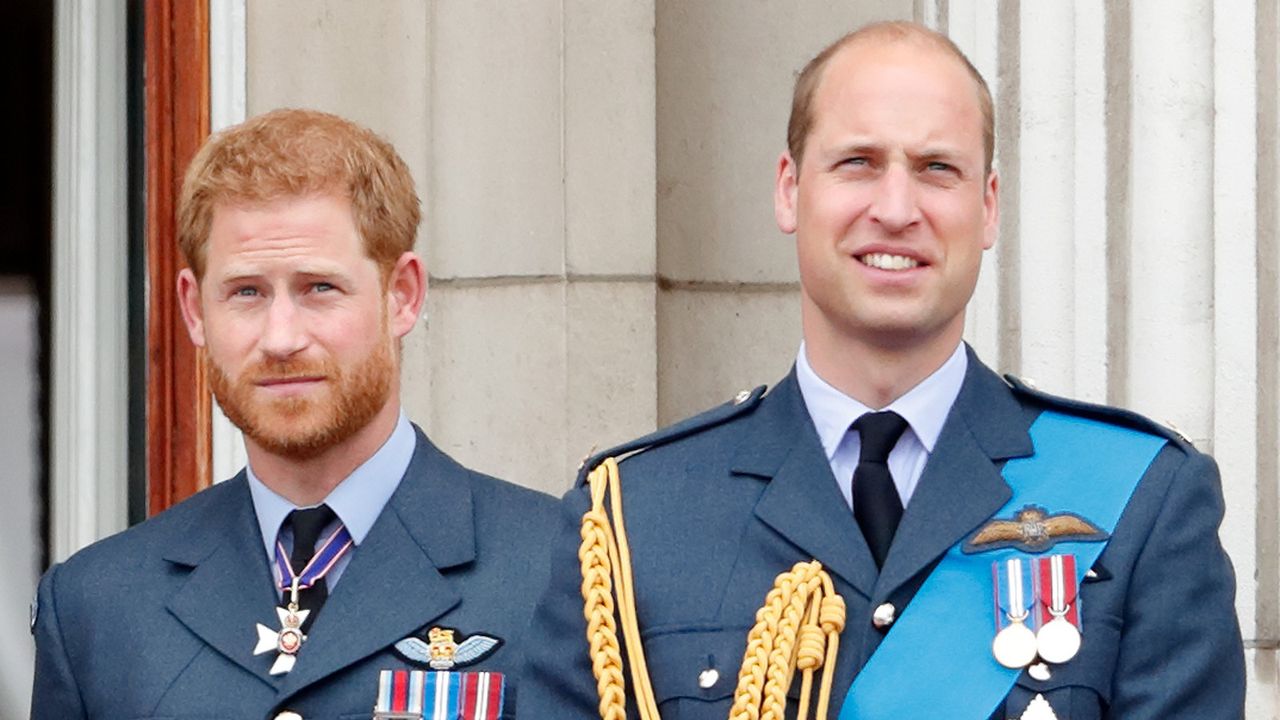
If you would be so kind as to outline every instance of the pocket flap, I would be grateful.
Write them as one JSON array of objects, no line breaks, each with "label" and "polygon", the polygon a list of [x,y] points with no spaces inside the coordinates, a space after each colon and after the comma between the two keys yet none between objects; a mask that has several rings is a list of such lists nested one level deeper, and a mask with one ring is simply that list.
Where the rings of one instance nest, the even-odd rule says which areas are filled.
[{"label": "pocket flap", "polygon": [[731,697],[735,691],[738,672],[749,628],[724,629],[693,629],[652,630],[644,639],[646,658],[658,703],[675,698],[693,698],[711,701]]}]

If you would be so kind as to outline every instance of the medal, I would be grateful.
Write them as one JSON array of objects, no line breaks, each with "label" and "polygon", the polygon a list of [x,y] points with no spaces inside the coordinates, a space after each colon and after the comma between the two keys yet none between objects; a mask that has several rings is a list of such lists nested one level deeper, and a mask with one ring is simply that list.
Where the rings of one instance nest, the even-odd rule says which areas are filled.
[{"label": "medal", "polygon": [[296,655],[306,637],[301,631],[301,626],[311,611],[299,610],[297,600],[298,582],[296,577],[291,586],[291,599],[287,607],[277,607],[276,611],[282,627],[278,632],[264,625],[257,623],[258,642],[253,652],[254,656],[274,651],[279,653],[268,673],[274,675],[284,674],[292,670],[296,660]]},{"label": "medal", "polygon": [[1068,621],[1060,617],[1056,617],[1049,622],[1042,626],[1036,636],[1037,649],[1039,654],[1045,661],[1056,664],[1064,663],[1072,659],[1078,652],[1082,642],[1081,634],[1075,626]]},{"label": "medal", "polygon": [[1021,669],[1032,663],[1036,657],[1037,647],[1036,636],[1033,630],[1026,625],[1028,621],[1034,621],[1030,611],[1034,596],[1029,564],[1022,559],[1017,557],[993,563],[996,611],[996,634],[992,644],[992,652],[997,662],[1010,669]]},{"label": "medal", "polygon": [[1026,667],[1035,659],[1037,650],[1037,636],[1019,620],[1014,619],[1011,623],[997,633],[992,646],[992,651],[995,658],[1001,665],[1011,669],[1020,669]]},{"label": "medal", "polygon": [[282,590],[289,592],[289,600],[284,607],[277,607],[276,612],[282,629],[274,630],[260,623],[256,624],[258,640],[253,652],[255,656],[274,651],[278,654],[269,671],[272,676],[291,672],[296,662],[296,657],[306,638],[301,628],[311,611],[299,609],[298,600],[298,590],[309,588],[324,577],[336,566],[339,559],[349,551],[353,544],[349,531],[342,525],[329,537],[301,573],[295,573],[286,558],[287,554],[279,540],[276,545],[275,560],[280,573]]},{"label": "medal", "polygon": [[1039,584],[1039,601],[1038,608],[1043,618],[1046,614],[1050,619],[1042,624],[1037,634],[1037,651],[1045,661],[1057,664],[1068,662],[1078,653],[1083,639],[1080,632],[1074,555],[1054,555],[1049,557],[1036,559]]}]

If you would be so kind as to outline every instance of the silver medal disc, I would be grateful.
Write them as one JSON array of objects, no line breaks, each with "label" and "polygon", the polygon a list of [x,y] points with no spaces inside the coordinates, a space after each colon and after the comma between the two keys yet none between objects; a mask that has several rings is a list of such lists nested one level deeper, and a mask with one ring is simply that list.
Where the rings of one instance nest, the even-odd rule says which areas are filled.
[{"label": "silver medal disc", "polygon": [[997,633],[992,645],[992,651],[995,658],[1001,665],[1011,669],[1022,669],[1035,660],[1037,649],[1036,635],[1021,622],[1014,622]]},{"label": "silver medal disc", "polygon": [[1069,661],[1077,654],[1081,646],[1082,639],[1079,631],[1073,624],[1062,617],[1056,617],[1041,627],[1037,635],[1037,645],[1039,656],[1049,663],[1060,664]]}]

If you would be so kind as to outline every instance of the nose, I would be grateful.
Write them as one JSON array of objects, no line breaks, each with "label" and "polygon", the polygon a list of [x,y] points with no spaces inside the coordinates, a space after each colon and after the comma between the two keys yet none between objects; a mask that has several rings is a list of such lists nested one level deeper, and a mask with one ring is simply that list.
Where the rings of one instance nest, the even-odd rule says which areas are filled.
[{"label": "nose", "polygon": [[276,359],[287,358],[307,347],[308,337],[296,305],[287,293],[276,293],[267,310],[266,322],[260,342],[260,348],[265,355]]},{"label": "nose", "polygon": [[870,218],[891,233],[899,233],[909,228],[919,220],[920,214],[913,178],[909,169],[895,163],[889,166],[880,178],[875,189],[875,196],[870,208]]}]

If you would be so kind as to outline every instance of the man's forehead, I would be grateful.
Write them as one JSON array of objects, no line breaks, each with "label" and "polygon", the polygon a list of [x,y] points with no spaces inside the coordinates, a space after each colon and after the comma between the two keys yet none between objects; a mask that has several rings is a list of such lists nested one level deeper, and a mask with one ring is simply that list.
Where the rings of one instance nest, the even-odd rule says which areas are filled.
[{"label": "man's forehead", "polygon": [[[855,84],[865,84],[889,75],[916,74],[920,76],[936,78],[940,85],[965,87],[973,90],[973,107],[979,110],[979,95],[976,81],[971,77],[962,59],[933,39],[917,35],[887,37],[874,36],[852,40],[833,55],[824,70],[816,91],[820,97],[826,92]],[[910,92],[914,87],[898,88],[904,92]]]},{"label": "man's forehead", "polygon": [[[950,135],[972,129],[976,141],[982,143],[982,108],[977,85],[960,60],[951,53],[926,40],[910,37],[889,41],[870,39],[856,41],[833,56],[824,71],[813,101],[813,128],[839,128],[842,133],[854,129],[849,126],[868,122],[878,131],[884,130],[886,121],[895,128],[905,130],[907,124],[933,126],[931,134]],[[909,107],[915,112],[904,116],[903,109]],[[972,120],[971,129],[966,127],[965,119]]]},{"label": "man's forehead", "polygon": [[209,238],[210,245],[229,251],[285,249],[294,244],[357,240],[359,235],[349,201],[338,197],[318,196],[306,196],[297,198],[287,198],[265,202],[250,202],[220,203],[214,206]]},{"label": "man's forehead", "polygon": [[206,274],[216,282],[255,277],[287,278],[305,276],[331,277],[360,275],[367,269],[374,273],[376,263],[368,254],[358,232],[351,223],[330,213],[297,212],[258,207],[228,207],[222,222],[215,221],[209,240],[206,261]]}]

